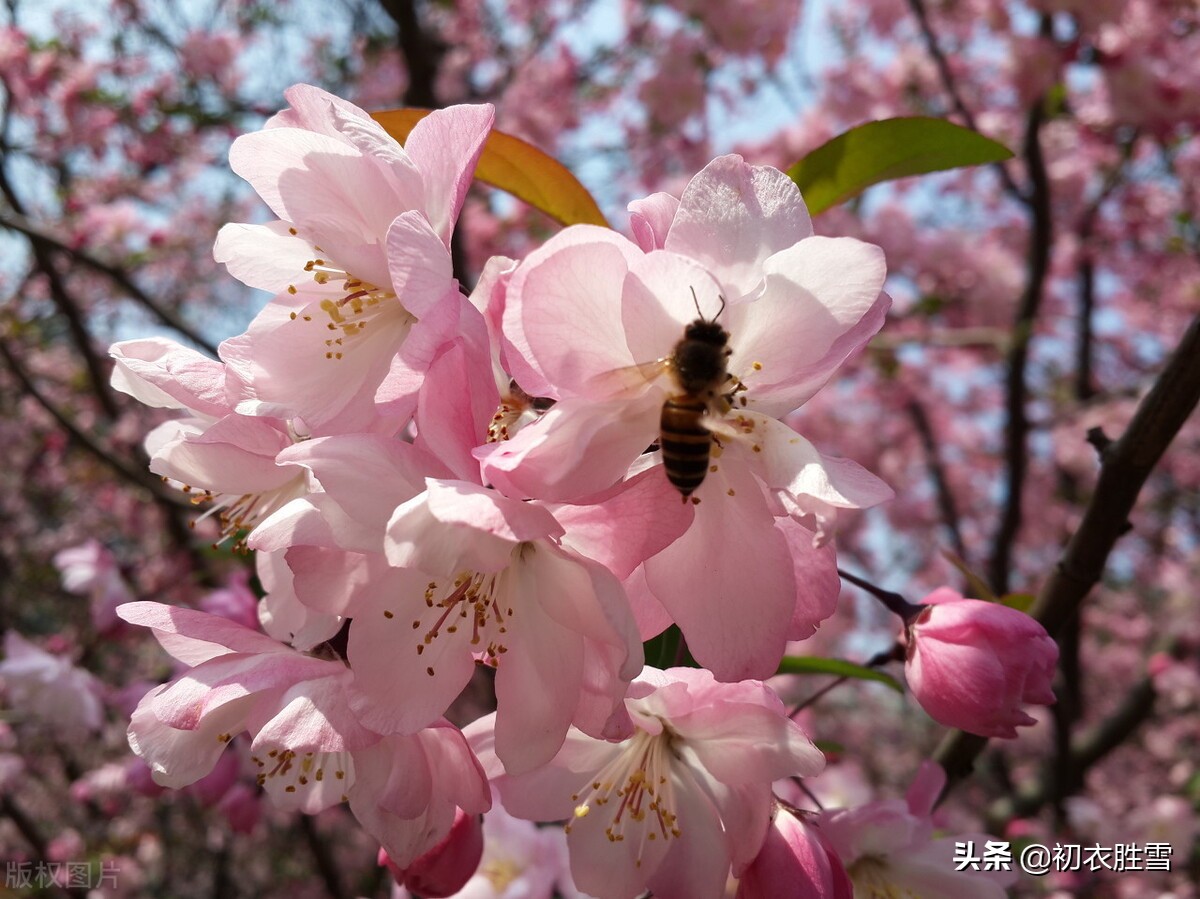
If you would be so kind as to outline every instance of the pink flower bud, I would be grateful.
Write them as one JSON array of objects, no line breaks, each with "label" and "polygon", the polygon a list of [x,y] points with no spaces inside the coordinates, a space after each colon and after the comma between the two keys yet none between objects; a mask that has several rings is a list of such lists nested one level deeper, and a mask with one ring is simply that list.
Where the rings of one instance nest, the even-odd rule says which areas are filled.
[{"label": "pink flower bud", "polygon": [[785,895],[809,897],[813,899],[853,899],[853,886],[841,861],[822,835],[818,827],[781,807],[777,811],[760,852],[741,875],[736,899],[770,899]]},{"label": "pink flower bud", "polygon": [[1057,646],[1039,623],[1024,613],[998,603],[967,599],[948,588],[941,588],[922,600],[927,607],[910,626],[906,671],[908,683],[917,701],[936,722],[983,736],[1016,738],[1016,727],[1034,724],[1035,720],[1021,709],[1022,704],[1054,704],[1051,684],[1058,656]]},{"label": "pink flower bud", "polygon": [[379,863],[388,867],[396,882],[410,891],[428,899],[452,896],[460,891],[478,868],[483,852],[482,820],[480,814],[466,814],[461,808],[457,808],[454,823],[446,837],[439,843],[404,869],[394,864],[381,847],[379,854]]},{"label": "pink flower bud", "polygon": [[225,793],[215,808],[225,816],[232,830],[236,833],[250,834],[256,827],[262,816],[263,805],[260,793],[244,783],[236,783]]}]

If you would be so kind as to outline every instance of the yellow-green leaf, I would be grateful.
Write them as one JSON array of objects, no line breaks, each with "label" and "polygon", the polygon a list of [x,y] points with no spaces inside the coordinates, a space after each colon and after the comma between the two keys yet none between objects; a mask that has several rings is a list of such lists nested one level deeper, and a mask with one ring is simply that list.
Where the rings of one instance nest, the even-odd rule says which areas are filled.
[{"label": "yellow-green leaf", "polygon": [[1019,611],[1028,613],[1036,601],[1036,596],[1028,593],[1009,593],[999,598],[999,602],[1004,605]]},{"label": "yellow-green leaf", "polygon": [[963,574],[974,597],[986,601],[993,602],[997,600],[997,596],[983,577],[971,569],[964,560],[948,549],[942,549],[942,556]]},{"label": "yellow-green leaf", "polygon": [[818,657],[784,656],[780,663],[777,674],[821,674],[879,682],[898,692],[903,693],[903,689],[896,679],[881,671],[841,659]]},{"label": "yellow-green leaf", "polygon": [[851,129],[810,152],[788,170],[788,175],[800,188],[810,212],[814,215],[854,197],[871,185],[908,176],[968,166],[998,162],[1012,157],[1012,152],[1001,144],[971,130],[942,119],[923,117],[909,117],[875,121]]},{"label": "yellow-green leaf", "polygon": [[[608,223],[593,197],[566,167],[528,142],[494,129],[488,136],[475,173],[477,179],[511,194],[540,210],[563,224],[592,224],[607,227]],[[403,144],[417,122],[429,114],[430,110],[410,108],[374,112],[372,116],[393,137]]]}]

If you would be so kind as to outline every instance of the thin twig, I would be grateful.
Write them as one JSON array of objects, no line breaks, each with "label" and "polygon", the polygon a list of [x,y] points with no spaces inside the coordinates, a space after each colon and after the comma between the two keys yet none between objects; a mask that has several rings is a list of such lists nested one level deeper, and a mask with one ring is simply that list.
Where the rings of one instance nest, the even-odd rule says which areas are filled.
[{"label": "thin twig", "polygon": [[[96,397],[101,409],[108,418],[115,419],[118,415],[118,409],[108,383],[107,372],[92,343],[92,336],[87,327],[82,312],[69,291],[50,253],[48,245],[37,238],[28,235],[37,269],[45,275],[51,298],[66,321],[71,338],[88,373],[93,393]],[[23,216],[25,211],[21,200],[11,185],[4,167],[0,158],[0,191],[17,214]]]},{"label": "thin twig", "polygon": [[1053,237],[1049,180],[1040,144],[1040,130],[1044,120],[1044,103],[1039,99],[1030,111],[1027,124],[1024,153],[1032,186],[1030,204],[1031,224],[1026,282],[1013,327],[1013,339],[1007,359],[1006,400],[1005,498],[1000,520],[993,542],[989,573],[990,585],[999,596],[1009,592],[1011,555],[1021,523],[1022,495],[1028,463],[1027,439],[1030,426],[1025,407],[1028,391],[1026,376],[1030,344],[1035,327],[1035,321],[1043,299]]},{"label": "thin twig", "polygon": [[134,282],[128,272],[117,266],[105,262],[78,248],[72,247],[44,230],[33,225],[25,217],[10,213],[0,213],[0,226],[25,235],[32,240],[65,254],[78,263],[110,279],[126,294],[149,311],[164,324],[173,329],[212,356],[217,356],[217,348],[182,319],[171,309],[155,300]]},{"label": "thin twig", "polygon": [[907,410],[922,444],[925,454],[930,476],[933,482],[941,516],[950,536],[956,555],[964,561],[968,560],[967,551],[962,536],[957,505],[941,457],[931,423],[923,405],[914,398],[907,404]]},{"label": "thin twig", "polygon": [[1079,301],[1074,392],[1076,400],[1086,403],[1096,392],[1093,380],[1093,352],[1094,348],[1093,321],[1095,305],[1095,265],[1090,244],[1100,210],[1107,199],[1120,185],[1128,162],[1132,157],[1140,133],[1135,130],[1127,140],[1122,141],[1122,158],[1109,170],[1096,194],[1081,213],[1076,230],[1080,252],[1080,262],[1077,274]]},{"label": "thin twig", "polygon": [[158,488],[159,481],[150,474],[127,466],[124,461],[109,452],[78,427],[42,393],[4,340],[0,339],[0,356],[23,388],[56,422],[69,435],[72,440],[126,480],[154,492],[157,498],[172,503]]},{"label": "thin twig", "polygon": [[[928,13],[923,0],[909,0],[909,5],[916,18],[928,51],[934,61],[944,88],[949,96],[954,109],[972,131],[979,132],[975,118],[961,96],[948,60],[941,48],[929,20]],[[997,162],[993,166],[1000,178],[1006,191],[1015,198],[1025,202],[1026,197],[1014,180],[1003,162]]]},{"label": "thin twig", "polygon": [[302,832],[308,845],[319,874],[328,894],[335,899],[352,899],[353,894],[345,890],[340,881],[337,862],[310,815],[302,814],[299,817],[298,826]]}]

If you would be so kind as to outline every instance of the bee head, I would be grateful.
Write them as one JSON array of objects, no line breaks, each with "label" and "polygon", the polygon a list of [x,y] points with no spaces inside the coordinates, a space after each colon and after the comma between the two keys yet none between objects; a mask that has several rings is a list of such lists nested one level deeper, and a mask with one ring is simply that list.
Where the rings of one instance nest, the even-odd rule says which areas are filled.
[{"label": "bee head", "polygon": [[694,286],[691,290],[698,317],[685,328],[685,339],[698,341],[718,347],[725,347],[729,334],[717,322],[726,305],[725,297],[721,296],[721,307],[711,320],[705,319],[699,305],[698,299]]},{"label": "bee head", "polygon": [[718,347],[725,347],[729,337],[728,333],[719,323],[699,318],[686,326],[684,336],[686,340],[692,340]]}]

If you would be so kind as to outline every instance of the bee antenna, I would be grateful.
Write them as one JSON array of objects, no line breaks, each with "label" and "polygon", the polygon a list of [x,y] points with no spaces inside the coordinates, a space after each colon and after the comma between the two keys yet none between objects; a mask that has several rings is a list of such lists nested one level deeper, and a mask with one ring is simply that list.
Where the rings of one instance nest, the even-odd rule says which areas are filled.
[{"label": "bee antenna", "polygon": [[[694,303],[698,316],[701,321],[710,321],[704,318],[703,314],[699,306],[698,298],[694,286],[690,286]],[[721,302],[720,308],[711,321],[713,323],[720,317],[726,305],[726,300],[723,295],[718,295]]]}]

